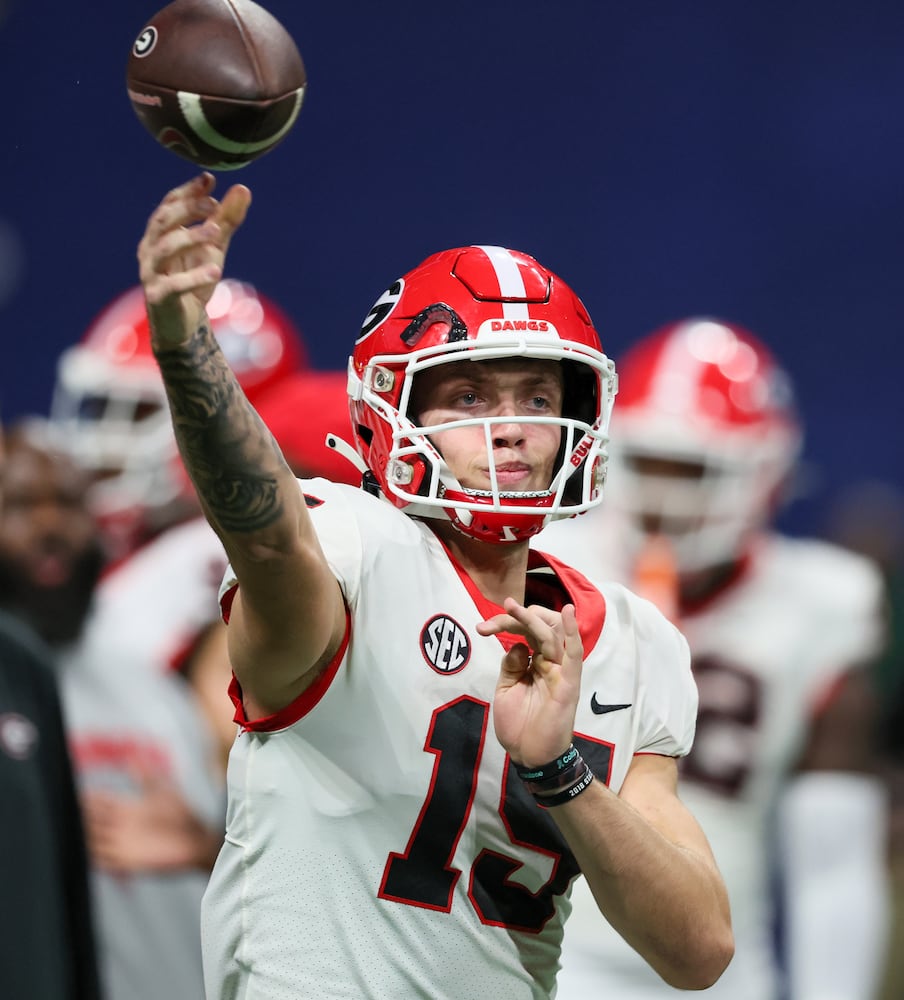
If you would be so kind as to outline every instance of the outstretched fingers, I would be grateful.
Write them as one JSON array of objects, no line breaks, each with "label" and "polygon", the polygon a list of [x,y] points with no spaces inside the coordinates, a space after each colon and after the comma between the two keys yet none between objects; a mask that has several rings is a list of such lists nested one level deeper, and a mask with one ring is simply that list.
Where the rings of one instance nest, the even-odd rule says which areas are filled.
[{"label": "outstretched fingers", "polygon": [[138,248],[139,270],[148,303],[155,306],[173,295],[205,289],[220,279],[230,240],[245,218],[252,197],[249,189],[243,185],[233,185],[219,203],[211,194],[215,181],[211,174],[203,173],[168,193],[150,217]]},{"label": "outstretched fingers", "polygon": [[[560,663],[565,651],[565,635],[561,613],[538,605],[524,606],[511,597],[504,602],[505,613],[494,616],[477,624],[477,631],[484,636],[505,632],[523,636],[527,641],[534,656],[540,655],[544,659],[553,663]],[[571,619],[575,629],[577,628],[573,607],[571,607]]]},{"label": "outstretched fingers", "polygon": [[210,173],[204,173],[169,191],[164,197],[149,218],[146,228],[145,238],[155,242],[166,232],[180,226],[187,226],[209,216],[215,212],[218,203],[212,195],[216,180]]}]

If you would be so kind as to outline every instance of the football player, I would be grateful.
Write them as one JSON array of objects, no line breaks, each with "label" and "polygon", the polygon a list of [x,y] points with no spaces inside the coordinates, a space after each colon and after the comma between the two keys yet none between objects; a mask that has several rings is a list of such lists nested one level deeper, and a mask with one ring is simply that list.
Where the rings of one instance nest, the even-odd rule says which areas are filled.
[{"label": "football player", "polygon": [[[801,452],[802,432],[788,377],[759,338],[734,323],[693,316],[660,329],[638,342],[621,360],[607,503],[600,511],[554,527],[537,543],[592,576],[621,580],[662,607],[688,637],[700,701],[694,749],[681,761],[679,793],[706,831],[728,886],[736,945],[735,959],[709,995],[732,1000],[829,1000],[867,1000],[874,996],[885,936],[886,899],[883,845],[886,805],[875,757],[875,702],[868,667],[882,644],[882,584],[876,568],[862,557],[822,541],[783,537],[772,526]],[[564,944],[559,996],[565,1000],[584,1000],[592,991],[626,1000],[652,1000],[673,995],[600,919],[585,887],[578,886]],[[782,969],[774,927],[779,899],[785,965]]]},{"label": "football player", "polygon": [[[29,421],[11,429],[7,465],[9,504],[0,518],[0,604],[32,623],[52,650],[90,854],[100,971],[107,1000],[166,997],[194,1000],[202,989],[199,924],[200,901],[223,829],[223,788],[209,736],[188,684],[170,665],[191,628],[200,627],[210,616],[198,601],[199,585],[191,572],[171,575],[165,570],[177,564],[166,532],[159,543],[122,562],[96,585],[102,541],[87,504],[88,476],[66,454],[55,449],[37,421]],[[222,554],[202,594],[215,600],[216,573],[222,573]],[[183,531],[174,529],[171,540],[178,553]]]},{"label": "football player", "polygon": [[[101,995],[84,829],[51,653],[19,615],[29,584],[7,573],[5,561],[0,566],[0,734],[0,787],[3,799],[3,821],[0,836],[0,878],[5,898],[0,924],[0,966],[3,970],[3,995],[11,1000],[99,1000]],[[80,538],[93,534],[90,520],[80,504],[86,488],[86,474],[72,465],[51,486],[37,494],[16,459],[15,431],[8,440],[10,458],[5,458],[4,433],[0,427],[0,553],[8,532],[19,536],[27,532],[27,509],[39,505],[54,542],[35,556],[33,571],[59,583],[63,577],[91,575],[91,565],[75,568]],[[41,609],[40,622],[62,637],[73,619],[64,609],[65,622],[60,628]]]},{"label": "football player", "polygon": [[699,827],[676,795],[677,762],[691,744],[697,702],[684,641],[660,613],[619,586],[597,588],[556,559],[531,558],[528,540],[551,519],[588,509],[600,500],[615,375],[585,309],[566,283],[527,255],[499,247],[474,245],[436,254],[392,284],[365,319],[349,365],[352,432],[366,477],[366,490],[317,479],[298,482],[219,352],[204,307],[222,274],[226,251],[251,202],[248,188],[234,184],[218,202],[208,173],[169,192],[151,215],[139,247],[140,271],[177,437],[207,516],[231,557],[222,592],[234,677],[231,690],[242,729],[232,748],[226,837],[206,892],[202,926],[207,997],[394,996],[539,998],[552,994],[570,883],[582,870],[607,918],[665,979],[681,988],[706,988],[722,974],[734,947],[723,883]]}]

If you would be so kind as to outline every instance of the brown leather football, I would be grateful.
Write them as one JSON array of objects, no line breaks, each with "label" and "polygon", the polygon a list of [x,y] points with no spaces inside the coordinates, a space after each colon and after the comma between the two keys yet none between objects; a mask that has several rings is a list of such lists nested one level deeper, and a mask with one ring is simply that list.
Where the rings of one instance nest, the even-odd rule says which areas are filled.
[{"label": "brown leather football", "polygon": [[132,47],[127,66],[127,88],[130,101],[141,123],[161,145],[195,164],[210,170],[238,169],[272,149],[289,133],[301,108],[307,81],[303,60],[290,34],[274,16],[252,0],[175,0],[152,17],[140,31]]}]

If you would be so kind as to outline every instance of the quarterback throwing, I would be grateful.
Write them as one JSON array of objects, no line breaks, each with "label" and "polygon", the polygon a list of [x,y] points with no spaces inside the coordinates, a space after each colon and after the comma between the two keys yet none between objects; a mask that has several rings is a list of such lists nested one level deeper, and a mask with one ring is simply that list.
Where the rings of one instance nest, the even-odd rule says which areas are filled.
[{"label": "quarterback throwing", "polygon": [[565,282],[526,254],[494,246],[461,247],[434,255],[393,283],[365,319],[349,363],[350,429],[362,463],[364,490],[316,479],[299,484],[225,363],[204,312],[205,300],[221,276],[226,251],[250,204],[249,189],[237,184],[217,201],[207,173],[170,192],[151,215],[138,254],[155,346],[181,450],[205,511],[231,559],[221,598],[229,629],[239,735],[231,754],[227,834],[204,901],[205,983],[210,999],[380,996],[541,998],[552,994],[572,881],[582,874],[609,922],[667,982],[684,989],[703,989],[719,978],[734,950],[725,889],[705,837],[676,795],[676,760],[691,747],[697,701],[685,640],[656,609],[617,585],[600,590],[560,562],[531,553],[528,541],[550,521],[588,509],[600,501],[615,377],[585,308]]}]

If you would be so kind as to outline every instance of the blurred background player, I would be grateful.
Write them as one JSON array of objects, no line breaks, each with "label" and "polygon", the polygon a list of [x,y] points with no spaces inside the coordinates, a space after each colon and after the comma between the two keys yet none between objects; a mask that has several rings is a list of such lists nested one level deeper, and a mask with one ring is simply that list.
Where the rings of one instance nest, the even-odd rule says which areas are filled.
[{"label": "blurred background player", "polygon": [[[92,544],[101,543],[109,561],[88,607],[70,591],[74,620],[87,611],[78,634],[45,636],[55,643],[70,744],[75,761],[93,861],[102,974],[107,1000],[195,1000],[202,995],[199,925],[200,902],[215,852],[223,836],[224,778],[215,725],[189,681],[193,653],[218,614],[217,589],[226,565],[221,544],[204,520],[178,455],[159,373],[151,355],[142,293],[132,288],[105,308],[78,345],[62,356],[46,442],[36,437],[36,423],[21,444],[21,455],[57,444],[89,468],[93,480],[83,499],[101,527]],[[305,363],[305,348],[297,331],[274,305],[245,283],[229,281],[217,287],[213,326],[245,391],[255,400]],[[35,505],[31,534],[7,538],[6,554],[17,573],[32,574],[30,616],[49,630],[51,621],[37,610],[43,600],[61,600],[53,575],[33,572],[65,525]],[[61,468],[31,464],[35,485]],[[228,662],[221,662],[223,712],[231,711],[227,692]]]},{"label": "blurred background player", "polygon": [[[94,320],[78,343],[64,352],[59,359],[50,417],[62,444],[96,476],[89,500],[100,523],[111,558],[119,559],[167,528],[199,515],[201,511],[180,460],[161,379],[151,352],[143,292],[137,285],[114,299]],[[307,352],[300,332],[278,306],[247,283],[229,279],[220,283],[214,293],[210,318],[219,343],[248,397],[255,401],[285,376],[307,367]]]},{"label": "blurred background player", "polygon": [[[168,627],[180,606],[191,598],[191,580],[164,580],[147,573],[140,553],[100,580],[102,538],[87,505],[90,477],[82,471],[78,481],[72,457],[54,448],[41,422],[31,421],[11,429],[7,461],[12,502],[0,518],[0,603],[37,627],[52,649],[63,702],[66,734],[75,766],[91,861],[103,996],[109,1000],[158,996],[195,998],[201,988],[198,921],[200,899],[222,830],[223,789],[220,771],[214,764],[212,743],[188,684],[162,662],[170,642],[176,645]],[[47,606],[56,609],[56,618],[45,614]]]},{"label": "blurred background player", "polygon": [[885,579],[888,612],[887,643],[883,654],[876,666],[876,678],[881,706],[881,745],[890,797],[890,813],[888,850],[892,911],[886,966],[879,1000],[900,1000],[904,995],[904,490],[891,481],[868,479],[853,483],[838,492],[829,508],[826,523],[826,536],[851,550],[867,555],[881,570]]},{"label": "blurred background player", "polygon": [[[619,394],[612,421],[611,467],[606,503],[590,514],[549,527],[538,546],[570,562],[591,577],[619,579],[650,598],[678,623],[689,640],[700,699],[695,745],[681,767],[681,797],[702,822],[728,886],[737,948],[732,964],[708,994],[733,1000],[867,1000],[875,995],[886,935],[885,794],[875,770],[876,707],[869,664],[881,649],[882,583],[874,564],[825,541],[785,538],[769,526],[800,454],[801,430],[787,377],[760,341],[737,325],[693,317],[665,327],[639,342],[620,362]],[[630,1000],[672,995],[600,919],[584,883],[574,889],[575,912],[566,927],[559,992],[560,1000],[583,1000],[592,994]],[[787,988],[774,942],[775,884],[781,884],[781,943],[787,969]]]},{"label": "blurred background player", "polygon": [[71,458],[51,445],[45,421],[40,418],[26,418],[14,423],[6,432],[5,502],[0,517],[0,606],[26,622],[52,648],[64,648],[79,638],[93,599],[94,591],[107,561],[98,530],[86,502],[91,480],[90,473]]},{"label": "blurred background player", "polygon": [[[66,740],[51,653],[22,621],[0,612],[0,792],[4,806],[0,853],[0,879],[5,900],[0,912],[0,962],[5,1000],[96,1000],[100,996],[85,839]],[[13,466],[5,465],[0,431],[0,524],[20,525],[22,507],[36,502]],[[39,506],[65,509],[78,521],[78,499],[84,489],[84,474],[73,467],[57,492],[36,499]],[[58,550],[41,561],[35,571],[55,577],[68,555]]]}]

